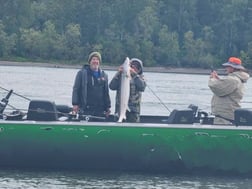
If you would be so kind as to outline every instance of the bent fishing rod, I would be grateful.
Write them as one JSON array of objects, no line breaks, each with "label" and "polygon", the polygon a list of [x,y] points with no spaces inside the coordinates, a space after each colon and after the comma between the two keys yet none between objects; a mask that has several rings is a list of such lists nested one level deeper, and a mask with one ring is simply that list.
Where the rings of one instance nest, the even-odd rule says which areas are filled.
[{"label": "bent fishing rod", "polygon": [[[12,93],[15,94],[15,95],[20,97],[29,101],[30,101],[32,100],[24,96],[13,91]],[[7,89],[0,86],[0,88],[8,92],[11,91]]]},{"label": "bent fishing rod", "polygon": [[152,93],[159,101],[167,110],[171,113],[170,109],[166,106],[164,102],[157,96],[159,95],[155,95],[157,94],[147,85],[148,88]]}]

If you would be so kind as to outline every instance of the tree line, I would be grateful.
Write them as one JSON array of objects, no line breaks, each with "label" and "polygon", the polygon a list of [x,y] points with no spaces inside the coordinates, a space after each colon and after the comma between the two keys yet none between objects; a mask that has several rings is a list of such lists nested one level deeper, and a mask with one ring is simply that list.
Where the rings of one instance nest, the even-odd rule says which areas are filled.
[{"label": "tree line", "polygon": [[245,67],[252,68],[252,1],[248,0],[127,0],[20,0],[16,1],[10,0],[0,0],[0,60],[27,60],[47,62],[62,62],[73,64],[85,62],[89,53],[94,50],[102,52],[103,62],[109,65],[119,65],[126,56],[141,58],[146,66],[189,67],[203,68],[218,67],[231,56],[236,56],[242,59]]}]

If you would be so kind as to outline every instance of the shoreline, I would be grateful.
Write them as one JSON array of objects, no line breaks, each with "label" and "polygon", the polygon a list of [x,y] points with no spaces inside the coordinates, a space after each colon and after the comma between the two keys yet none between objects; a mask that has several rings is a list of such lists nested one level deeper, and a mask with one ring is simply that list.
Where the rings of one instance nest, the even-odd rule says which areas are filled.
[{"label": "shoreline", "polygon": [[[167,73],[188,74],[200,74],[209,75],[211,71],[210,69],[188,68],[180,68],[160,67],[144,67],[144,72],[148,72]],[[48,63],[44,63],[28,62],[24,62],[4,61],[0,61],[0,66],[15,66],[40,67],[59,68],[64,68],[79,69],[83,66],[81,65],[72,65],[66,64]],[[103,70],[117,70],[117,67],[115,66],[100,65]],[[218,72],[223,73],[224,73],[224,69],[217,69]]]}]

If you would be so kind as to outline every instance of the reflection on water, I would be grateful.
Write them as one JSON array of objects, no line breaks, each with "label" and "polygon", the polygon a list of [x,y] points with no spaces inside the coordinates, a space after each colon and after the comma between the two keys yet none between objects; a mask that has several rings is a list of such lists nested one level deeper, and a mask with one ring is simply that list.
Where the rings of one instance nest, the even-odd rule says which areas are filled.
[{"label": "reflection on water", "polygon": [[230,177],[220,177],[216,178],[214,177],[178,176],[152,175],[139,174],[115,173],[102,172],[104,173],[94,173],[60,172],[34,172],[6,171],[2,171],[0,174],[0,187],[3,189],[25,188],[30,189],[43,189],[47,188],[49,189],[53,188],[58,189],[68,188],[66,189],[87,188],[93,188],[114,189],[118,188],[127,189],[144,189],[148,188],[153,189],[164,189],[168,188],[175,189],[210,188],[215,189],[225,189],[230,188],[234,189],[237,188],[249,189],[252,183],[251,179]]},{"label": "reflection on water", "polygon": [[[249,188],[252,184],[251,179],[239,178],[231,178],[183,176],[145,175],[140,174],[112,173],[85,173],[47,172],[38,172],[2,171],[0,174],[0,188],[30,188],[103,188],[171,188],[175,189],[196,188]],[[141,110],[142,114],[164,115],[168,115],[173,108],[181,109],[185,108],[190,104],[198,105],[201,109],[210,112],[210,102],[212,94],[207,85],[208,79],[208,75],[173,74],[165,73],[153,73],[147,72],[145,76],[148,86],[143,94]],[[71,96],[73,83],[78,69],[51,68],[29,67],[0,66],[0,86],[9,89],[30,99],[43,99],[55,101],[58,104],[63,104],[71,106]],[[16,108],[27,110],[29,101],[13,94],[10,99],[10,104]],[[247,91],[242,104],[243,107],[247,108],[251,107],[252,99],[252,90],[251,79],[246,86]],[[114,110],[115,91],[110,92],[112,103],[112,113]],[[8,93],[0,88],[0,98],[2,98]],[[115,71],[107,71],[110,80],[113,76]]]}]

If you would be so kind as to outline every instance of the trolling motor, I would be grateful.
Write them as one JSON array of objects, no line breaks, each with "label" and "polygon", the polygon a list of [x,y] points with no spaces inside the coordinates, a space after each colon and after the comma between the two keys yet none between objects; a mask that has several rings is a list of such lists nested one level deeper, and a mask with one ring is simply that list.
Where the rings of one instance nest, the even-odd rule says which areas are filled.
[{"label": "trolling motor", "polygon": [[0,102],[0,119],[3,119],[3,113],[8,103],[10,97],[13,92],[13,90],[10,90],[6,96],[6,97],[3,98]]}]

